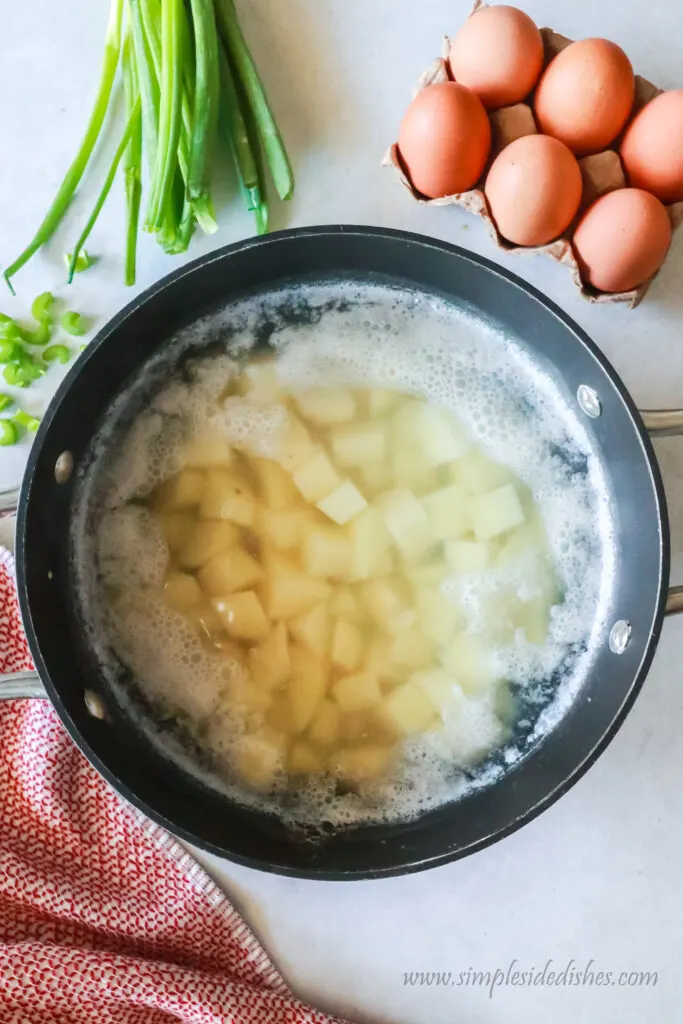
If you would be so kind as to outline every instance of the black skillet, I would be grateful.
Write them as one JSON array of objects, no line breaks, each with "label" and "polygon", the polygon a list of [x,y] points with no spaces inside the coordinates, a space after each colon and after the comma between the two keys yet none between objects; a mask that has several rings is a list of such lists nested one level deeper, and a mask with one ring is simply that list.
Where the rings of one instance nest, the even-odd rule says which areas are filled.
[{"label": "black skillet", "polygon": [[[16,544],[19,598],[28,640],[40,680],[74,741],[97,769],[124,797],[178,836],[212,852],[256,868],[309,878],[354,879],[400,874],[439,865],[487,846],[533,818],[574,784],[607,746],[635,700],[654,654],[667,604],[669,533],[661,477],[644,422],[614,370],[582,330],[537,291],[497,265],[451,245],[403,232],[348,226],[293,230],[227,247],[178,270],[129,305],[104,328],[73,367],[49,407],[32,448],[19,502]],[[359,281],[379,278],[470,305],[523,341],[539,360],[550,365],[603,460],[611,492],[617,533],[618,561],[610,603],[610,620],[584,686],[560,724],[525,758],[494,784],[405,825],[334,831],[313,842],[277,820],[233,804],[164,759],[108,700],[107,683],[94,672],[84,650],[83,632],[74,615],[67,554],[75,473],[104,414],[145,362],[176,331],[209,310],[245,293],[271,291],[286,282],[350,276]],[[683,422],[681,415],[644,414],[656,432],[674,432]],[[5,696],[39,695],[39,682],[18,679],[3,684]],[[668,595],[668,611],[683,607],[680,590]]]}]

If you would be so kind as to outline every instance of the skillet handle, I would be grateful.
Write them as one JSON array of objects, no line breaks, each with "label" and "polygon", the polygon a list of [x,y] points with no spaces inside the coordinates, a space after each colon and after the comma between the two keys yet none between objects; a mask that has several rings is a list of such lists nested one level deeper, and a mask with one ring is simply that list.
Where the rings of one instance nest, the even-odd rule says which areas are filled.
[{"label": "skillet handle", "polygon": [[0,701],[21,698],[34,698],[47,699],[47,694],[37,672],[24,671],[6,675],[0,675]]},{"label": "skillet handle", "polygon": [[[640,414],[645,427],[652,438],[657,438],[683,435],[683,409],[674,409],[670,410],[641,410]],[[683,612],[683,586],[674,586],[669,589],[667,599],[665,614],[678,614]]]}]

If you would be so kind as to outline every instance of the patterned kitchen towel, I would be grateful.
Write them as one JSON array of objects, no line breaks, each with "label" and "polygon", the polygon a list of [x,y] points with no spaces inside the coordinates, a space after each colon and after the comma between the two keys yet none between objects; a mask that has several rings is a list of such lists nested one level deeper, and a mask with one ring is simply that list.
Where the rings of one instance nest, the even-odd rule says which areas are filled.
[{"label": "patterned kitchen towel", "polygon": [[[0,1024],[300,1024],[329,1024],[332,1019],[298,1002],[247,926],[205,872],[171,836],[129,805],[98,775],[67,736],[49,702],[42,700],[0,701]],[[18,613],[11,556],[0,550],[0,674],[33,667]]]}]

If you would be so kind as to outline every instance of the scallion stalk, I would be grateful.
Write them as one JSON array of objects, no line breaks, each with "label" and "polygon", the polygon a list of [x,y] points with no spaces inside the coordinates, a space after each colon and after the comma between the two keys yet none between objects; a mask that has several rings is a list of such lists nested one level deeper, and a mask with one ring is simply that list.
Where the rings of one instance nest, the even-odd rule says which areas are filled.
[{"label": "scallion stalk", "polygon": [[147,222],[148,229],[157,231],[162,227],[167,200],[172,188],[181,123],[182,72],[180,67],[182,0],[161,0],[161,46],[160,103],[158,149]]},{"label": "scallion stalk", "polygon": [[212,232],[217,229],[211,196],[211,164],[216,138],[220,92],[220,80],[217,30],[212,0],[190,0],[194,33],[195,55],[195,70],[193,131],[191,139],[189,168],[187,182],[187,194],[196,212],[198,222],[206,230],[209,224]]},{"label": "scallion stalk", "polygon": [[141,114],[133,117],[136,105],[141,112],[141,101],[132,41],[129,33],[124,43],[122,65],[127,116],[129,120],[133,118],[133,125],[124,158],[125,191],[127,208],[126,247],[124,278],[126,285],[131,286],[136,282],[137,241],[142,189],[141,173],[142,155],[142,131]]}]

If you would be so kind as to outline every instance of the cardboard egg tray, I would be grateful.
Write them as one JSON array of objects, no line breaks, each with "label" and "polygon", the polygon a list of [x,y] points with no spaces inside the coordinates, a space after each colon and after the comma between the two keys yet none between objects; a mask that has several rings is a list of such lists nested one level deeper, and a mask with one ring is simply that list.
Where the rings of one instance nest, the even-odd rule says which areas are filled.
[{"label": "cardboard egg tray", "polygon": [[[637,288],[627,292],[615,293],[600,292],[582,280],[580,269],[571,241],[576,224],[587,207],[602,195],[627,185],[618,149],[623,131],[608,150],[578,160],[583,180],[582,200],[577,216],[564,234],[546,245],[537,247],[521,247],[508,242],[500,235],[492,218],[483,189],[488,167],[502,149],[517,138],[538,132],[530,101],[488,112],[492,127],[492,148],[488,163],[480,180],[473,189],[437,199],[427,199],[414,189],[402,165],[396,143],[391,146],[384,158],[384,164],[395,167],[403,184],[417,201],[432,206],[457,205],[484,220],[497,248],[512,253],[543,253],[569,268],[576,286],[587,300],[594,303],[626,303],[629,308],[634,308],[643,300],[656,274]],[[429,85],[452,80],[447,61],[451,41],[445,36],[441,57],[422,74],[414,90],[414,96]],[[556,55],[573,41],[547,28],[541,28],[544,47],[544,69]],[[636,75],[634,105],[629,122],[643,106],[662,91],[640,76]],[[673,231],[683,222],[683,201],[666,206]],[[487,5],[480,0],[476,0],[472,14]]]}]

